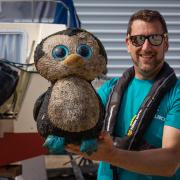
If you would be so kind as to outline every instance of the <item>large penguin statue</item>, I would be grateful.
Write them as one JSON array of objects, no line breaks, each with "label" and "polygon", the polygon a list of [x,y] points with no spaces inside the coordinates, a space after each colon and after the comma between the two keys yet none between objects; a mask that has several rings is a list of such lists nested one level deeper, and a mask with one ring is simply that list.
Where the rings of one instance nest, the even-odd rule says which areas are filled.
[{"label": "large penguin statue", "polygon": [[72,28],[68,28],[68,29],[58,32],[47,37],[41,41],[36,48],[34,56],[35,65],[38,73],[52,83],[46,92],[39,97],[36,102],[34,108],[34,118],[37,123],[37,129],[42,136],[46,138],[45,144],[54,137],[59,142],[58,151],[59,152],[63,151],[66,144],[70,143],[79,144],[81,152],[91,153],[97,149],[97,138],[103,126],[104,113],[104,109],[96,92],[91,83],[96,78],[106,73],[107,56],[104,48],[100,40],[91,33],[86,31],[87,30]]}]

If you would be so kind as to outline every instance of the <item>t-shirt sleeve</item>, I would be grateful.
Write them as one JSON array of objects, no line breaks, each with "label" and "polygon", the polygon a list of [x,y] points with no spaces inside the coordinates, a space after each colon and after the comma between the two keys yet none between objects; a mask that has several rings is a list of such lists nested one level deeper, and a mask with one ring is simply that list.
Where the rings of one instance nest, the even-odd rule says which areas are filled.
[{"label": "t-shirt sleeve", "polygon": [[116,83],[118,79],[119,78],[113,78],[110,80],[106,81],[103,85],[98,88],[97,92],[101,99],[104,106],[106,106],[106,105],[108,101],[109,95],[112,89]]},{"label": "t-shirt sleeve", "polygon": [[178,83],[177,81],[176,85],[170,93],[171,100],[170,98],[170,100],[171,108],[166,117],[165,125],[171,126],[175,128],[180,129],[180,82],[178,79]]}]

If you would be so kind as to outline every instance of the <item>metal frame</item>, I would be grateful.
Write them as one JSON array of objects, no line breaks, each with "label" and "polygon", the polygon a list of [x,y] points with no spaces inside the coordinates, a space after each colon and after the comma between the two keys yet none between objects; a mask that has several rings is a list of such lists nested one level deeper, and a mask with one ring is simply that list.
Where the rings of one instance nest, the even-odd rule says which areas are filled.
[{"label": "metal frame", "polygon": [[[31,16],[32,20],[32,22],[35,22],[34,19],[35,6],[34,3],[39,1],[40,2],[44,1],[45,2],[50,2],[62,4],[67,11],[67,27],[71,26],[70,25],[70,10],[68,6],[63,2],[60,0],[16,0],[20,2],[23,1],[28,1],[26,2],[30,1],[31,2],[32,12]],[[5,1],[8,2],[9,1],[10,2],[13,0],[4,0]],[[3,0],[2,1],[0,1],[0,3],[3,2]]]}]

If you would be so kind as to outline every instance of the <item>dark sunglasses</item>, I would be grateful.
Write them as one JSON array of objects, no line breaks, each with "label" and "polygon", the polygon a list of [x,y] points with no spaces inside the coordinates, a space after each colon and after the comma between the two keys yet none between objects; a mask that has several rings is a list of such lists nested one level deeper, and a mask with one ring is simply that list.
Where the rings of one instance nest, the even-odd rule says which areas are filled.
[{"label": "dark sunglasses", "polygon": [[129,38],[134,46],[138,47],[143,45],[146,39],[148,39],[149,43],[154,46],[158,46],[162,44],[164,38],[167,37],[167,34],[152,34],[147,36],[143,35],[139,35],[129,36]]}]

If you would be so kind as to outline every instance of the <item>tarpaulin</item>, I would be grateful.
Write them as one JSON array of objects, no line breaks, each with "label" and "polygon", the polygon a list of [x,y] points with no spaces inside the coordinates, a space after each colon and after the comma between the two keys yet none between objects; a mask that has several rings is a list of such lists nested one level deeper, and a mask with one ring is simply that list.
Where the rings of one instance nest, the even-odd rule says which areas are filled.
[{"label": "tarpaulin", "polygon": [[78,16],[72,0],[59,0],[59,4],[57,0],[57,2],[55,14],[54,19],[54,23],[62,24],[66,24],[69,27],[75,27],[79,28],[81,27],[81,23]]}]

